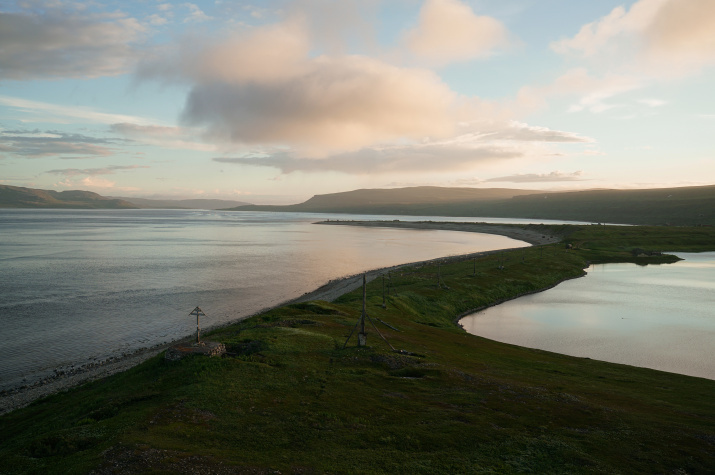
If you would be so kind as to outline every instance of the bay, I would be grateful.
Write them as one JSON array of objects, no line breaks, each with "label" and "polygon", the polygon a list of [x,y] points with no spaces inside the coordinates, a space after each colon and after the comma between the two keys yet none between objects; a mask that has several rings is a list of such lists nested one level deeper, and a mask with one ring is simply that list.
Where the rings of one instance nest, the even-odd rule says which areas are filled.
[{"label": "bay", "polygon": [[715,252],[703,253],[675,253],[684,260],[674,264],[641,266],[633,264],[608,264],[591,266],[586,277],[564,282],[550,290],[516,299],[463,318],[459,323],[470,333],[498,341],[565,354],[701,377],[715,379]]},{"label": "bay", "polygon": [[54,369],[103,360],[179,338],[195,331],[195,319],[187,315],[197,305],[207,314],[202,325],[217,325],[238,319],[309,292],[330,280],[376,268],[456,254],[523,246],[527,244],[501,236],[470,233],[315,225],[311,223],[326,219],[375,219],[489,221],[482,218],[457,218],[204,211],[194,210],[12,210],[0,210],[0,328],[0,390],[32,383],[53,373]]}]

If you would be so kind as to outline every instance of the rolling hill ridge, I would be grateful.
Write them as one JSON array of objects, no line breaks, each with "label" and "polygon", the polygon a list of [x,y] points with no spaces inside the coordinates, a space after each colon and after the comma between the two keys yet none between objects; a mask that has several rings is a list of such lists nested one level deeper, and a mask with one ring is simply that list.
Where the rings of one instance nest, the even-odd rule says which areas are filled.
[{"label": "rolling hill ridge", "polygon": [[715,185],[658,189],[615,190],[611,189],[561,192],[540,192],[535,190],[420,187],[392,189],[365,189],[333,194],[317,195],[303,203],[284,206],[260,206],[256,205],[231,208],[237,211],[265,211],[372,214],[471,217],[491,217],[543,219],[630,224],[671,225],[715,225]]}]

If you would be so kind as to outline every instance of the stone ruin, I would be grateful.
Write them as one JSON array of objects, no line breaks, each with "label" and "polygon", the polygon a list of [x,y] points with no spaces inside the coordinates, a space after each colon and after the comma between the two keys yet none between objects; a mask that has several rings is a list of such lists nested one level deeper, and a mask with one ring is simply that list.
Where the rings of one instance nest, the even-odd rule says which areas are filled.
[{"label": "stone ruin", "polygon": [[186,356],[193,355],[216,356],[221,356],[226,353],[225,345],[222,343],[210,341],[201,341],[203,342],[184,343],[168,348],[165,354],[165,359],[171,361],[176,361],[181,359]]}]

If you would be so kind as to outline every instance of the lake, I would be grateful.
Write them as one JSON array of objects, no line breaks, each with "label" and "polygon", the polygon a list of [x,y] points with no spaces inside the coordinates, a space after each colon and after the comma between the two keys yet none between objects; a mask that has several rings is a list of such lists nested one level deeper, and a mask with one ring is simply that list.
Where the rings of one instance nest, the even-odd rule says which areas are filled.
[{"label": "lake", "polygon": [[195,319],[187,314],[198,305],[208,316],[202,320],[202,327],[229,322],[302,295],[333,279],[376,268],[450,255],[523,246],[527,244],[501,236],[445,231],[429,231],[341,226],[316,226],[313,222],[326,219],[373,219],[489,221],[504,222],[500,219],[419,217],[204,211],[198,210],[0,210],[0,323],[3,332],[0,342],[0,391],[49,376],[57,368],[101,360],[183,337],[195,331]]},{"label": "lake", "polygon": [[565,354],[701,377],[715,379],[715,253],[676,253],[685,260],[674,264],[642,266],[631,264],[611,264],[590,266],[586,277],[564,282],[553,289],[516,299],[464,318],[459,322],[470,333],[503,342]]}]

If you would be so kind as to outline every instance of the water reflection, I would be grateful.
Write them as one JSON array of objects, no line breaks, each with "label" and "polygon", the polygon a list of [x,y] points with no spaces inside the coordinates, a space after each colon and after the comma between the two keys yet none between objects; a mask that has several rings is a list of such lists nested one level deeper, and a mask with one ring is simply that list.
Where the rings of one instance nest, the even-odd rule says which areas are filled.
[{"label": "water reflection", "polygon": [[585,278],[568,281],[548,291],[520,298],[464,318],[460,322],[468,332],[499,341],[571,355],[715,379],[715,311],[715,253],[690,254],[678,253],[684,260],[675,264],[643,267],[632,264],[612,264],[591,266]]}]

